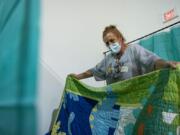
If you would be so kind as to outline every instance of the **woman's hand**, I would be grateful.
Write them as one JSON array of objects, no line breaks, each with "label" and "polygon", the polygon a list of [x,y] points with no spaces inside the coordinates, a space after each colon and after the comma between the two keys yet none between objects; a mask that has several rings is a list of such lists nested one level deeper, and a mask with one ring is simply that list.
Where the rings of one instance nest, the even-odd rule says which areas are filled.
[{"label": "woman's hand", "polygon": [[166,61],[167,67],[175,69],[176,68],[179,63],[180,65],[180,62],[168,61],[167,63]]}]

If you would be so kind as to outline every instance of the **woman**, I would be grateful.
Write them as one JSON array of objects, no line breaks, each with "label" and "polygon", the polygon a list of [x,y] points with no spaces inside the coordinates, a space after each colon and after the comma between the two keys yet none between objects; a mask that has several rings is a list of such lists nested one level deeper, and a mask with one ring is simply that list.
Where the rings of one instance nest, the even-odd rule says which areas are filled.
[{"label": "woman", "polygon": [[106,80],[107,84],[110,84],[119,81],[123,80],[128,79],[135,76],[144,74],[160,68],[169,68],[167,67],[176,68],[177,63],[179,62],[173,62],[165,61],[153,53],[145,49],[139,45],[137,44],[132,45],[128,46],[125,42],[125,39],[119,30],[113,25],[112,25],[105,27],[105,28],[103,32],[103,40],[106,45],[111,51],[111,53],[107,55],[106,56],[103,60],[94,67],[82,73],[78,74],[69,74],[73,76],[78,80],[88,78],[94,76],[96,80]]}]

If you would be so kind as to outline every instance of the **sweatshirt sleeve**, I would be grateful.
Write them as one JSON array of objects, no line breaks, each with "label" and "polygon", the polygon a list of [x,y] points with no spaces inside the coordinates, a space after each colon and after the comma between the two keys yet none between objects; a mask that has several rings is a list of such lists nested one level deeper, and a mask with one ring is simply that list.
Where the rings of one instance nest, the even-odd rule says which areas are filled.
[{"label": "sweatshirt sleeve", "polygon": [[89,69],[92,73],[96,81],[101,81],[106,79],[106,72],[105,63],[105,59],[104,59],[100,62],[94,67],[90,69]]},{"label": "sweatshirt sleeve", "polygon": [[161,59],[161,58],[152,52],[144,48],[139,45],[135,45],[135,53],[134,51],[136,58],[137,62],[138,60],[139,65],[141,68],[142,73],[145,73],[150,72],[154,70],[155,62],[160,59]]}]

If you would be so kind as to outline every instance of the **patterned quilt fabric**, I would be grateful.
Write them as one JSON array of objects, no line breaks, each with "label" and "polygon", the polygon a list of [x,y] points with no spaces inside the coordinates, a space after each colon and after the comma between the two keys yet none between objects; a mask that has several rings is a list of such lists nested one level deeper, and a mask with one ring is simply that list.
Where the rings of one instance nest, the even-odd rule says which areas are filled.
[{"label": "patterned quilt fabric", "polygon": [[51,131],[47,134],[56,135],[180,135],[180,64],[177,69],[165,69],[157,71],[141,76],[136,77],[131,79],[98,88],[92,87],[85,84],[69,76],[67,78],[66,84],[56,120]]}]

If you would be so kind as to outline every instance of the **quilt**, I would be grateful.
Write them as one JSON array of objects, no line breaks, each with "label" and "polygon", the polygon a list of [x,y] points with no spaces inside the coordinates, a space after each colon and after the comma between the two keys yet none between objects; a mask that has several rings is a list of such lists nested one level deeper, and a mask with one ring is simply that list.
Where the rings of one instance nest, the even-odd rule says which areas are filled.
[{"label": "quilt", "polygon": [[53,127],[47,134],[50,135],[180,135],[180,64],[177,69],[164,69],[156,71],[140,76],[135,77],[128,80],[118,82],[102,87],[93,87],[81,82],[70,76],[67,76],[66,83],[56,119],[54,122]]}]

